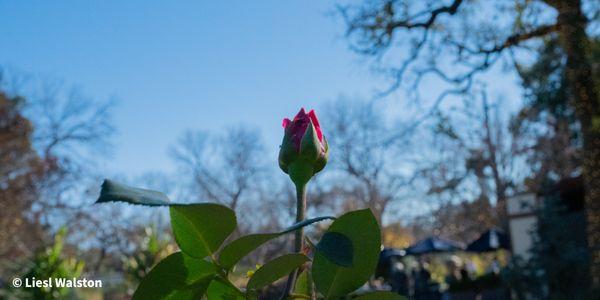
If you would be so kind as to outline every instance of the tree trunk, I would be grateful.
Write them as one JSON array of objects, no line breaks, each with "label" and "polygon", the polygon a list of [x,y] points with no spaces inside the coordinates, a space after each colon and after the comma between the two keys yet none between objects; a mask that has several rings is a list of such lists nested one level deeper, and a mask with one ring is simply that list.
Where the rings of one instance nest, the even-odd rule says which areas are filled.
[{"label": "tree trunk", "polygon": [[489,154],[489,160],[488,164],[492,171],[493,179],[495,187],[496,205],[496,212],[498,215],[500,220],[503,220],[501,226],[504,231],[509,233],[506,205],[506,187],[507,185],[500,173],[501,164],[498,158],[498,147],[499,140],[494,141],[492,134],[489,113],[489,106],[487,101],[487,97],[484,93],[483,98],[483,107],[484,113],[483,126],[485,130],[484,142]]},{"label": "tree trunk", "polygon": [[559,33],[562,47],[566,54],[566,77],[568,82],[569,92],[579,121],[582,127],[583,147],[583,173],[585,188],[585,208],[587,223],[587,236],[590,258],[590,276],[592,287],[596,288],[600,287],[600,101],[591,64],[591,53],[590,42],[585,30],[587,25],[587,20],[582,10],[580,0],[559,0],[557,1],[548,1],[558,10]]}]

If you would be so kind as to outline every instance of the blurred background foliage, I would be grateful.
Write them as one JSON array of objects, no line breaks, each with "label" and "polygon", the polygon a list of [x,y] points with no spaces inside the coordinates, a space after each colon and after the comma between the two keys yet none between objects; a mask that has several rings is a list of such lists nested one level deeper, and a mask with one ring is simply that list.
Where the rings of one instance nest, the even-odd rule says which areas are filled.
[{"label": "blurred background foliage", "polygon": [[[75,278],[82,275],[85,263],[74,256],[73,249],[65,249],[65,240],[68,231],[66,227],[61,227],[55,235],[53,243],[37,251],[31,261],[25,263],[19,267],[27,270],[24,274],[17,274],[21,278],[34,278],[43,280],[49,278]],[[10,299],[60,299],[75,298],[75,290],[63,287],[58,287],[54,284],[50,286],[31,289],[16,288],[7,290],[4,296]]]}]

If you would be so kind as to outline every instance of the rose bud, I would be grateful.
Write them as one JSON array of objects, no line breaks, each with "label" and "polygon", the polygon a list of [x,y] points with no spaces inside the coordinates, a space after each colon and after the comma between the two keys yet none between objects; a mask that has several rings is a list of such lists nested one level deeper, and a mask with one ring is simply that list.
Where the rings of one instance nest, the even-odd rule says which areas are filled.
[{"label": "rose bud", "polygon": [[287,173],[295,184],[306,184],[312,176],[323,169],[327,163],[328,153],[328,145],[326,140],[322,133],[318,120],[313,109],[308,114],[302,108],[293,120],[283,119],[283,125],[285,132],[282,143],[280,147],[279,160],[279,165],[282,170]]}]

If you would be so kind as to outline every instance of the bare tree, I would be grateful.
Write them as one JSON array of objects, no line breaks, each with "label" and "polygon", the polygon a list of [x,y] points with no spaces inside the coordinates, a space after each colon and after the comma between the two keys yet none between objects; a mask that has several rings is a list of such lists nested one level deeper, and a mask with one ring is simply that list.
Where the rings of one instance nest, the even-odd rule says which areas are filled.
[{"label": "bare tree", "polygon": [[32,81],[31,85],[23,90],[29,101],[25,113],[30,117],[35,128],[32,141],[37,151],[46,163],[55,167],[52,172],[47,172],[36,184],[41,196],[31,212],[33,218],[44,224],[62,219],[65,223],[77,222],[81,220],[98,218],[97,211],[87,209],[93,202],[96,195],[89,192],[90,187],[97,187],[98,175],[95,168],[110,152],[110,138],[114,132],[111,116],[111,111],[115,101],[99,101],[88,98],[77,88],[69,88],[60,83],[50,81],[46,82]]},{"label": "bare tree", "polygon": [[[527,185],[538,188],[550,182],[556,182],[564,178],[574,177],[581,174],[582,143],[581,128],[575,114],[575,110],[570,103],[566,82],[564,53],[558,44],[558,39],[548,39],[539,49],[538,61],[531,65],[519,67],[519,73],[523,80],[526,104],[513,119],[511,123],[511,131],[516,139],[518,155],[524,157],[531,169],[531,174],[526,181]],[[593,43],[593,56],[595,61],[600,60],[600,39],[595,39]],[[595,74],[599,74],[600,65],[594,65]]]},{"label": "bare tree", "polygon": [[437,198],[438,206],[434,208],[430,219],[417,219],[413,226],[419,226],[430,229],[433,233],[466,242],[475,238],[480,234],[482,229],[497,226],[507,227],[505,215],[506,199],[521,187],[516,184],[519,180],[520,165],[515,149],[514,139],[508,129],[507,122],[500,114],[501,100],[490,104],[486,93],[465,98],[463,108],[453,110],[452,114],[437,113],[437,122],[433,124],[433,140],[430,144],[430,151],[423,153],[424,166],[418,169],[419,179],[427,189],[427,197]]},{"label": "bare tree", "polygon": [[[7,127],[6,138],[12,138],[9,134],[15,130],[21,130],[19,138],[6,143],[0,143],[0,152],[9,151],[12,162],[22,165],[24,161],[35,162],[35,170],[30,166],[27,177],[21,178],[29,178],[27,186],[21,186],[22,194],[13,194],[7,198],[2,197],[1,202],[5,202],[12,211],[1,209],[9,214],[2,220],[8,223],[33,224],[30,233],[16,234],[11,235],[13,240],[10,244],[21,247],[19,253],[26,257],[32,251],[49,235],[62,224],[82,224],[77,232],[100,229],[95,221],[99,220],[102,209],[88,209],[97,195],[97,191],[90,192],[89,186],[97,187],[97,180],[94,168],[107,151],[109,139],[113,131],[110,115],[113,101],[97,101],[87,98],[77,89],[71,89],[60,84],[21,77],[26,79],[15,79],[6,73],[2,73],[0,86],[11,91],[11,97],[21,99],[18,106],[13,106],[7,121],[19,117],[21,121],[7,124],[21,124],[15,128]],[[8,174],[1,174],[0,182],[15,176]],[[10,184],[11,190],[18,187],[14,184]],[[2,164],[1,170],[8,165]],[[107,223],[100,223],[106,228]],[[92,224],[90,228],[82,227]]]},{"label": "bare tree", "polygon": [[262,179],[265,174],[264,151],[258,131],[239,126],[228,130],[224,134],[215,136],[204,132],[187,131],[181,138],[178,143],[172,150],[172,154],[175,160],[181,165],[183,172],[189,176],[192,195],[196,195],[196,200],[204,202],[208,201],[222,203],[237,211],[244,199],[250,199],[256,196],[262,183]]},{"label": "bare tree", "polygon": [[32,246],[40,245],[40,240],[46,237],[42,225],[29,219],[29,212],[39,196],[35,182],[41,178],[47,169],[45,165],[33,148],[30,140],[33,130],[32,123],[22,115],[22,99],[16,98],[10,98],[0,91],[0,259],[1,269],[6,270],[10,268],[4,264],[18,258],[32,254]]},{"label": "bare tree", "polygon": [[347,6],[340,9],[348,25],[350,37],[356,50],[364,54],[381,56],[386,53],[401,61],[392,71],[396,80],[392,90],[406,83],[404,74],[410,73],[414,76],[408,85],[416,91],[425,76],[432,76],[446,83],[449,91],[469,91],[476,77],[487,70],[498,61],[504,59],[514,64],[518,63],[518,51],[547,36],[558,36],[566,64],[566,78],[571,104],[575,109],[583,137],[583,172],[586,189],[586,212],[588,224],[588,240],[592,263],[592,286],[600,286],[600,171],[600,132],[595,120],[600,119],[600,104],[597,77],[593,72],[590,47],[590,36],[600,20],[600,5],[595,1],[570,0],[474,1],[463,0],[441,1],[413,1],[385,0],[354,6]]},{"label": "bare tree", "polygon": [[342,99],[332,103],[325,111],[324,122],[328,123],[328,139],[332,153],[336,152],[331,157],[330,162],[331,168],[338,174],[330,191],[326,196],[332,201],[336,195],[340,196],[342,209],[349,210],[358,207],[370,207],[380,223],[386,211],[392,203],[402,199],[409,179],[403,169],[402,161],[396,147],[383,141],[391,129],[387,124],[383,114],[370,102],[347,101]]},{"label": "bare tree", "polygon": [[[433,127],[433,141],[429,142],[434,150],[428,155],[431,159],[424,159],[424,166],[419,169],[420,178],[425,181],[424,185],[429,187],[427,192],[429,196],[440,198],[443,207],[450,208],[461,207],[458,202],[473,201],[489,205],[477,206],[483,208],[494,208],[486,213],[482,211],[475,213],[472,220],[454,219],[457,223],[445,229],[455,231],[462,226],[458,223],[481,224],[479,229],[489,227],[491,222],[496,226],[508,224],[497,222],[500,220],[504,221],[506,199],[519,188],[516,183],[520,178],[514,141],[508,129],[507,120],[502,119],[499,108],[501,101],[491,104],[483,91],[481,94],[465,98],[464,108],[454,110],[452,115],[438,112],[437,121]],[[443,222],[446,227],[451,219],[447,217]],[[445,216],[437,211],[434,215]],[[493,222],[488,218],[494,214]],[[461,206],[467,208],[467,203]]]}]

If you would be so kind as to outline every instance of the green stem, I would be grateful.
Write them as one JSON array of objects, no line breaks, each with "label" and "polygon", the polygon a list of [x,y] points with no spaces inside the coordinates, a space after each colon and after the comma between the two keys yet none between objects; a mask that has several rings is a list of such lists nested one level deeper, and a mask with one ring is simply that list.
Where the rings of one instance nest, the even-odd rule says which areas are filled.
[{"label": "green stem", "polygon": [[[303,221],[305,217],[306,205],[306,184],[297,185],[296,186],[296,196],[297,200],[296,213],[296,223]],[[284,293],[280,299],[286,299],[291,293],[293,289],[296,278],[298,274],[298,270],[294,270],[289,276]],[[303,242],[304,238],[303,229],[301,228],[295,231],[294,253],[301,253],[303,248]]]},{"label": "green stem", "polygon": [[[296,210],[296,223],[303,221],[305,219],[306,201],[306,184],[300,186],[296,186],[297,205]],[[303,247],[303,238],[304,240],[303,228],[299,228],[295,233],[295,245],[294,252],[301,252]]]}]

